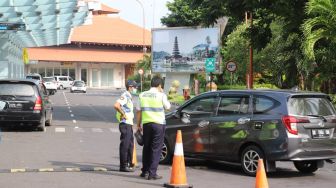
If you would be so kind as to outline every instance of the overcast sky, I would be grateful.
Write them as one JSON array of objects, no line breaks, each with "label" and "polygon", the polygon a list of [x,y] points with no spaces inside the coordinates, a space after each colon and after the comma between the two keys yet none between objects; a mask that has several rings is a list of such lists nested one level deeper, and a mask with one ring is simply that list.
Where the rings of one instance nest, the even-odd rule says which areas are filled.
[{"label": "overcast sky", "polygon": [[[102,2],[108,5],[113,8],[117,9],[120,11],[119,16],[120,17],[130,22],[140,26],[142,27],[143,25],[143,18],[142,16],[143,14],[141,6],[136,0],[99,0]],[[139,0],[142,4],[144,6],[145,14],[145,27],[148,29],[155,28],[159,28],[163,27],[159,19],[168,14],[168,10],[165,4],[169,1],[170,2],[173,0]]]}]

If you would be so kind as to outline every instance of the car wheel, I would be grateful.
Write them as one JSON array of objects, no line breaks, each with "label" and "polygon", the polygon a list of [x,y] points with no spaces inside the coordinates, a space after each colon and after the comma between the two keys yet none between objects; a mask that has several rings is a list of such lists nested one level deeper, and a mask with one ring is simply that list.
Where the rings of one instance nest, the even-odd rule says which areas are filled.
[{"label": "car wheel", "polygon": [[38,128],[38,131],[43,131],[43,133],[46,129],[45,124],[46,126],[46,119],[45,115],[43,115],[40,123],[37,128]]},{"label": "car wheel", "polygon": [[264,156],[262,150],[256,146],[252,145],[247,147],[246,147],[241,154],[241,165],[243,170],[247,175],[251,176],[255,176],[256,174],[257,169],[258,165],[258,160]]},{"label": "car wheel", "polygon": [[161,155],[160,158],[160,164],[170,164],[171,162],[172,156],[172,152],[168,144],[168,142],[165,138],[164,143],[162,149]]},{"label": "car wheel", "polygon": [[49,126],[53,125],[52,124],[53,115],[51,111],[50,116],[50,118],[46,121],[46,125]]},{"label": "car wheel", "polygon": [[309,174],[314,172],[318,170],[317,161],[295,161],[293,162],[296,169],[302,173]]},{"label": "car wheel", "polygon": [[63,85],[61,85],[59,86],[60,90],[63,90],[64,89]]}]

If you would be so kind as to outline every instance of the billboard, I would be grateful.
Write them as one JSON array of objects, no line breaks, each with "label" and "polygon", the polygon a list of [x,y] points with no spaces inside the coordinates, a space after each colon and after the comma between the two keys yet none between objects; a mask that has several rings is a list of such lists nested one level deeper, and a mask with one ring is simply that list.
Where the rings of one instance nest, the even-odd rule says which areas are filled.
[{"label": "billboard", "polygon": [[152,32],[152,72],[159,73],[167,73],[171,72],[178,73],[194,73],[205,72],[205,62],[210,58],[215,60],[215,67],[213,72],[216,73],[220,72],[219,55],[220,33],[220,29],[216,27],[211,28],[175,28],[153,29]]}]

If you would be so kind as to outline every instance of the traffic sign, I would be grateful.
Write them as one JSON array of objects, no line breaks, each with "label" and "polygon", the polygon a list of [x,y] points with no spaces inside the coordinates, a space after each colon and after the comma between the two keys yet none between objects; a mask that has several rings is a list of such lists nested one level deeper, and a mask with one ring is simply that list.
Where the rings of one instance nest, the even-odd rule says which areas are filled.
[{"label": "traffic sign", "polygon": [[138,72],[141,76],[142,75],[144,74],[144,70],[143,69],[139,69]]},{"label": "traffic sign", "polygon": [[215,63],[216,59],[214,58],[206,58],[205,63],[205,68],[206,72],[214,72],[215,70]]},{"label": "traffic sign", "polygon": [[235,62],[234,61],[230,61],[226,63],[226,69],[230,72],[235,72],[237,68],[237,66]]},{"label": "traffic sign", "polygon": [[14,23],[0,22],[0,31],[9,30],[13,30],[22,31],[26,30],[26,27],[24,23]]}]

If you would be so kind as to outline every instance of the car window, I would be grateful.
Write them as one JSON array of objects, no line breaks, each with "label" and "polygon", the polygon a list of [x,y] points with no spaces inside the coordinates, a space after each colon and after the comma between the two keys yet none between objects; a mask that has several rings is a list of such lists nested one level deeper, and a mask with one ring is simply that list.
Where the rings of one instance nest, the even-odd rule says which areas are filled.
[{"label": "car window", "polygon": [[32,85],[22,84],[0,84],[0,95],[6,95],[23,96],[33,96],[35,93]]},{"label": "car window", "polygon": [[31,79],[40,80],[40,77],[38,76],[34,76],[30,75],[25,77],[27,78],[25,79]]},{"label": "car window", "polygon": [[223,115],[246,114],[248,113],[249,100],[249,97],[247,96],[236,96],[234,97],[222,97],[218,109],[218,116]]},{"label": "car window", "polygon": [[196,113],[212,115],[216,113],[216,111],[218,104],[218,100],[220,100],[216,97],[209,97],[207,98],[202,98],[193,102],[184,108],[183,107],[182,112],[186,112],[191,113],[196,112]]},{"label": "car window", "polygon": [[319,97],[311,97],[308,96],[304,97],[293,97],[288,100],[288,106],[289,114],[294,115],[303,115],[301,116],[310,115],[316,115],[323,116],[334,115],[335,113],[331,103],[330,102],[327,98]]},{"label": "car window", "polygon": [[266,113],[273,109],[279,105],[281,104],[277,101],[271,98],[264,96],[254,96],[253,101],[253,113],[256,114],[261,114]]},{"label": "car window", "polygon": [[67,81],[67,78],[61,77],[58,79],[61,81]]},{"label": "car window", "polygon": [[52,78],[43,78],[43,81],[46,82],[52,82],[56,79]]},{"label": "car window", "polygon": [[73,81],[74,80],[70,77],[69,76],[69,81]]}]

